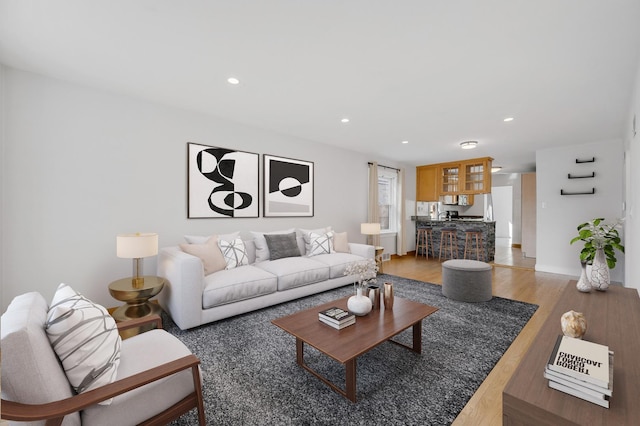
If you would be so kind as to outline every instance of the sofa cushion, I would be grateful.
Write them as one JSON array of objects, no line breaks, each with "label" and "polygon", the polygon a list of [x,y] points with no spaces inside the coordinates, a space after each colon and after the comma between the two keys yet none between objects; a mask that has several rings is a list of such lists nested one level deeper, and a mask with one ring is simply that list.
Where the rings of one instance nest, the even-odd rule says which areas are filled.
[{"label": "sofa cushion", "polygon": [[230,270],[223,270],[205,277],[202,303],[203,309],[207,309],[216,306],[248,299],[275,292],[277,288],[277,278],[272,274],[262,269],[252,265],[246,265]]},{"label": "sofa cushion", "polygon": [[206,275],[225,269],[226,265],[226,261],[222,253],[218,244],[218,235],[213,235],[203,244],[179,244],[180,248],[185,252],[201,259],[203,263],[204,273]]},{"label": "sofa cushion", "polygon": [[347,232],[340,233],[333,233],[333,244],[335,252],[350,253],[350,248],[349,248]]},{"label": "sofa cushion", "polygon": [[[158,414],[171,405],[178,402],[193,391],[193,379],[190,370],[186,370],[134,389],[124,394],[114,397],[111,406],[96,405],[89,407],[82,412],[83,424],[92,425],[121,425],[138,424],[151,417]],[[174,336],[163,330],[152,330],[127,339],[122,342],[122,360],[117,373],[117,380],[122,379],[184,356],[191,355],[189,349]]]},{"label": "sofa cushion", "polygon": [[343,277],[346,266],[351,263],[365,260],[363,257],[356,255],[348,253],[339,253],[335,252],[337,253],[319,255],[313,257],[314,260],[322,263],[326,265],[330,268],[330,278],[336,278]]},{"label": "sofa cushion", "polygon": [[307,256],[311,257],[322,254],[329,254],[335,252],[333,245],[333,232],[318,234],[311,232],[305,238],[306,241],[308,241],[308,245]]},{"label": "sofa cushion", "polygon": [[232,269],[240,266],[249,264],[249,259],[243,242],[239,237],[231,241],[218,240],[218,244],[226,262],[226,269]]},{"label": "sofa cushion", "polygon": [[[23,403],[39,404],[61,400],[73,396],[73,392],[65,374],[52,348],[44,328],[48,308],[46,300],[38,292],[29,292],[14,298],[1,318],[2,378],[2,398]],[[78,412],[65,416],[62,426],[80,425],[80,417]]]},{"label": "sofa cushion", "polygon": [[253,238],[256,249],[256,262],[261,262],[270,260],[270,254],[268,246],[266,240],[264,236],[266,234],[272,235],[277,234],[288,234],[295,231],[294,227],[289,229],[280,231],[258,232],[252,231],[251,234]]},{"label": "sofa cushion", "polygon": [[277,276],[277,287],[278,291],[287,290],[287,289],[322,281],[329,279],[329,268],[326,264],[312,260],[316,258],[298,257],[290,257],[256,264],[256,266],[276,276]]},{"label": "sofa cushion", "polygon": [[104,386],[114,381],[120,360],[121,339],[114,319],[105,308],[92,302],[66,284],[61,283],[56,291],[47,314],[45,329],[52,346],[62,364],[69,382],[78,393]]},{"label": "sofa cushion", "polygon": [[287,234],[265,234],[264,237],[268,246],[270,255],[270,260],[276,260],[282,258],[300,256],[300,251],[296,241],[296,236],[295,232]]}]

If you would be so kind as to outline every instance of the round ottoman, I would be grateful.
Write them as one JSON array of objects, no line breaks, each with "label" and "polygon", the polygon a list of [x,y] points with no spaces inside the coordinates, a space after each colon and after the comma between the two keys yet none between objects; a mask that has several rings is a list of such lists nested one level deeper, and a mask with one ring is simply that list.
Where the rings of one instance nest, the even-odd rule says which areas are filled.
[{"label": "round ottoman", "polygon": [[482,261],[459,259],[445,261],[442,265],[442,293],[447,297],[454,300],[468,302],[482,302],[491,300],[492,296],[492,266]]}]

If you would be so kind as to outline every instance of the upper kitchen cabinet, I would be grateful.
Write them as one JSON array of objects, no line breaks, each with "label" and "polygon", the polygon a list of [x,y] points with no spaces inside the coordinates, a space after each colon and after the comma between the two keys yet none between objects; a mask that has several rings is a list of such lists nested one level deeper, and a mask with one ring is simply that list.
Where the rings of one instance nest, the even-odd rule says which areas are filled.
[{"label": "upper kitchen cabinet", "polygon": [[460,168],[459,164],[444,164],[439,167],[440,171],[440,195],[457,195],[460,191]]},{"label": "upper kitchen cabinet", "polygon": [[492,158],[487,157],[468,160],[420,166],[416,167],[417,184],[416,189],[417,201],[439,201],[440,195],[457,195],[464,194],[468,195],[488,193],[491,191],[491,168]]},{"label": "upper kitchen cabinet", "polygon": [[438,201],[439,194],[438,187],[438,174],[439,168],[435,165],[431,166],[420,166],[416,168],[416,176],[417,180],[416,185],[416,200],[430,202]]},{"label": "upper kitchen cabinet", "polygon": [[462,177],[462,182],[460,192],[462,194],[478,194],[489,193],[491,190],[491,168],[492,158],[487,157],[464,161],[461,163]]}]

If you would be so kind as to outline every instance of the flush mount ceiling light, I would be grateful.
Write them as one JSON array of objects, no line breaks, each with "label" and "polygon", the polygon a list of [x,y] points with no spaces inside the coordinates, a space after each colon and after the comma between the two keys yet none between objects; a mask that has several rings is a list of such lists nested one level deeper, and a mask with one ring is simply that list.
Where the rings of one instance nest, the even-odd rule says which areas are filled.
[{"label": "flush mount ceiling light", "polygon": [[347,123],[351,120],[350,119],[345,117],[346,118],[342,118],[341,121],[343,123]]},{"label": "flush mount ceiling light", "polygon": [[237,78],[231,77],[227,79],[227,80],[229,84],[235,85],[239,84],[239,80]]},{"label": "flush mount ceiling light", "polygon": [[514,118],[512,117],[507,117],[506,119],[505,117],[503,121],[506,122],[510,122],[514,120]]},{"label": "flush mount ceiling light", "polygon": [[460,145],[462,149],[475,149],[478,143],[477,141],[463,141],[465,142],[461,142]]},{"label": "flush mount ceiling light", "polygon": [[502,166],[492,166],[491,171],[491,173],[495,173],[501,170],[502,168]]},{"label": "flush mount ceiling light", "polygon": [[404,144],[408,144],[410,142],[408,140],[404,140],[400,143]]}]

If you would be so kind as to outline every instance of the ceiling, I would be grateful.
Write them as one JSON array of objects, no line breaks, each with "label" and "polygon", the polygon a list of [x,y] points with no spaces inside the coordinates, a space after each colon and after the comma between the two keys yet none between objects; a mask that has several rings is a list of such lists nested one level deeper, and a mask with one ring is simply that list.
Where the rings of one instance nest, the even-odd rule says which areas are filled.
[{"label": "ceiling", "polygon": [[[640,54],[640,0],[397,0],[261,0],[192,1],[158,0],[0,0],[0,61],[5,65],[123,94],[210,114],[232,121],[371,154],[372,160],[382,158],[415,165],[492,155],[505,172],[534,170],[536,149],[623,138]],[[478,149],[462,151],[460,141],[478,140]],[[235,86],[226,81],[231,75],[241,81]]]}]

